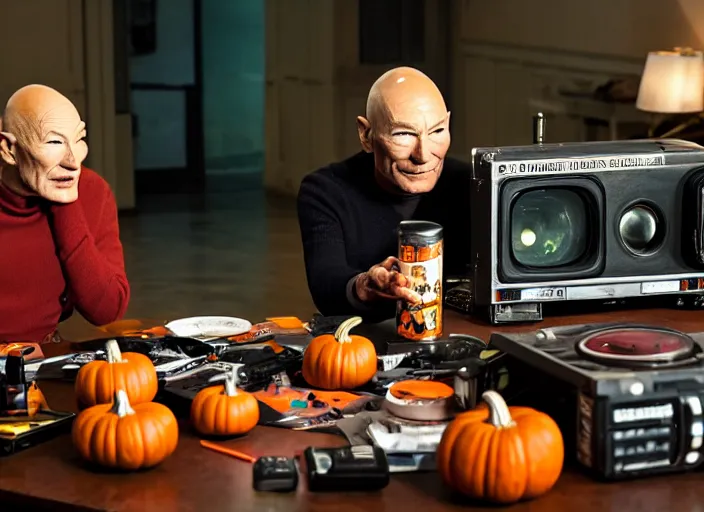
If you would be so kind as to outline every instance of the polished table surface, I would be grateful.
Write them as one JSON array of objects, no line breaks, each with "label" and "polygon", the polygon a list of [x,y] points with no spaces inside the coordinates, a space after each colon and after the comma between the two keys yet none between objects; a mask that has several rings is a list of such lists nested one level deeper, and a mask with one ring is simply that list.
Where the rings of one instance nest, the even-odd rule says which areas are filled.
[{"label": "polished table surface", "polygon": [[[202,448],[187,422],[181,422],[180,442],[176,452],[161,465],[151,470],[134,473],[97,472],[82,463],[73,448],[69,436],[65,435],[9,457],[0,458],[0,510],[168,510],[307,511],[401,511],[413,508],[432,512],[483,508],[454,495],[443,486],[437,473],[394,474],[388,487],[381,492],[367,493],[309,493],[302,477],[297,492],[284,494],[255,492],[252,488],[252,465]],[[540,499],[511,506],[511,510],[610,511],[652,511],[675,510],[682,512],[704,511],[704,478],[698,473],[658,477],[618,483],[598,483],[575,468],[566,468],[554,489]],[[493,327],[451,312],[446,313],[446,333],[467,333],[488,340],[492,330],[527,331],[546,326],[621,321],[672,327],[686,332],[704,332],[704,312],[656,309],[638,311],[616,311],[578,316],[549,318],[539,324],[504,327]],[[309,446],[338,446],[346,443],[343,437],[267,427],[257,427],[243,438],[223,442],[228,446],[256,456],[267,455],[292,456]],[[51,406],[59,410],[75,410],[72,384],[60,382],[43,382],[42,387]],[[47,356],[66,351],[64,342],[46,347]],[[82,332],[71,338],[76,340],[91,338],[91,333]],[[95,332],[93,337],[103,337],[104,333]]]}]

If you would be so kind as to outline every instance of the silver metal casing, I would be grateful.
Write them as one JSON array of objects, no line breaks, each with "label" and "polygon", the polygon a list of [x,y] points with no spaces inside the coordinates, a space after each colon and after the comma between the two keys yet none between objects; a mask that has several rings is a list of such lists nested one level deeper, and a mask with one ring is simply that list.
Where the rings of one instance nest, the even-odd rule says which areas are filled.
[{"label": "silver metal casing", "polygon": [[[704,147],[690,142],[671,139],[552,144],[506,147],[475,148],[472,152],[471,214],[472,218],[472,277],[474,307],[575,300],[610,299],[684,293],[703,293],[704,288],[682,290],[681,281],[685,279],[704,279],[704,265],[698,268],[686,262],[682,254],[681,238],[691,236],[683,231],[682,203],[688,196],[687,178],[704,168]],[[507,183],[522,180],[528,187],[535,183],[549,183],[568,177],[589,177],[603,192],[603,222],[604,264],[600,273],[586,278],[532,278],[508,280],[502,277],[502,240],[511,235],[505,232],[504,220],[508,214],[502,194]],[[667,239],[663,243],[661,253],[642,258],[632,255],[619,254],[614,227],[625,206],[643,199],[663,205]],[[609,259],[619,258],[619,269],[610,268]],[[507,300],[506,290],[512,290]]]}]

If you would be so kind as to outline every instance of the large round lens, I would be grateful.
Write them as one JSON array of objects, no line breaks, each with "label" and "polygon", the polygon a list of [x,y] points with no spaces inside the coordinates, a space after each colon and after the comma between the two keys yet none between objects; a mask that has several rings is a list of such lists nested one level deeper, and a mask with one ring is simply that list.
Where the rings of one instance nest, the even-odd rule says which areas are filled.
[{"label": "large round lens", "polygon": [[626,211],[621,217],[619,224],[619,233],[624,244],[628,249],[635,253],[642,253],[650,251],[657,245],[658,239],[658,230],[659,224],[657,215],[651,208],[641,205],[637,205]]},{"label": "large round lens", "polygon": [[519,264],[531,267],[553,267],[571,264],[583,256],[587,248],[589,231],[587,205],[579,194],[567,189],[554,188],[528,191],[522,194],[516,199],[511,212],[511,233],[513,256]]}]

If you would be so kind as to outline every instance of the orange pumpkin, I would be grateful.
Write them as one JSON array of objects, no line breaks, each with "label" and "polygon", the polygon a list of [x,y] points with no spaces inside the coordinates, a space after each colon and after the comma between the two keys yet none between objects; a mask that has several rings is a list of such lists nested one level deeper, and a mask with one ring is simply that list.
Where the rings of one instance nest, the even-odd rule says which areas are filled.
[{"label": "orange pumpkin", "polygon": [[237,435],[246,434],[256,426],[260,417],[258,401],[254,396],[237,388],[237,373],[240,365],[235,365],[227,375],[224,384],[205,388],[198,392],[191,405],[191,423],[200,434],[207,435]]},{"label": "orange pumpkin", "polygon": [[373,343],[368,339],[362,336],[348,334],[350,330],[363,322],[360,317],[351,317],[340,324],[334,335],[326,334],[315,337],[305,350],[302,367],[302,372],[305,379],[311,386],[327,390],[354,389],[367,383],[373,378],[377,370],[377,355]]},{"label": "orange pumpkin", "polygon": [[482,397],[488,407],[482,407],[460,414],[446,428],[437,450],[437,470],[447,485],[457,491],[475,499],[507,504],[540,496],[551,489],[561,474],[564,458],[564,445],[561,433],[556,424],[548,415],[527,407],[508,407],[502,397],[496,391],[486,391]]},{"label": "orange pumpkin", "polygon": [[72,427],[72,441],[79,454],[86,460],[107,468],[130,470],[144,469],[158,465],[175,451],[178,443],[178,426],[176,418],[166,406],[153,402],[143,403],[132,406],[126,392],[120,389],[115,394],[113,404],[99,404],[86,409],[77,416]]},{"label": "orange pumpkin", "polygon": [[132,404],[146,403],[152,401],[158,392],[158,381],[155,367],[149,358],[143,354],[132,352],[121,353],[117,341],[113,339],[106,343],[107,361],[93,361],[82,367],[77,374],[75,385],[75,392],[79,408],[84,408],[99,404],[108,404],[112,402],[116,388],[124,390]]}]

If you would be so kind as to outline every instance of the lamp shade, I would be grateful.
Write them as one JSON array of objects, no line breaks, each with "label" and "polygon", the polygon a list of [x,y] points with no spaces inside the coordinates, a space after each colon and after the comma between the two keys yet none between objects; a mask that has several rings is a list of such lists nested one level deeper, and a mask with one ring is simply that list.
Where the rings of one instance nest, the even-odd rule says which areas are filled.
[{"label": "lamp shade", "polygon": [[642,111],[666,114],[689,113],[701,112],[704,108],[704,57],[702,52],[689,51],[685,53],[678,51],[659,51],[648,54],[640,84],[636,107]]}]

